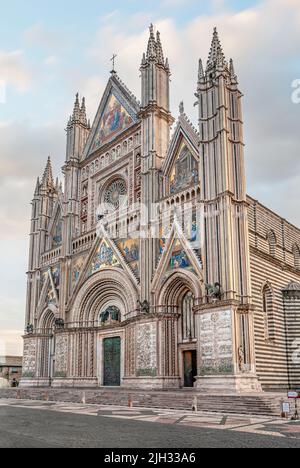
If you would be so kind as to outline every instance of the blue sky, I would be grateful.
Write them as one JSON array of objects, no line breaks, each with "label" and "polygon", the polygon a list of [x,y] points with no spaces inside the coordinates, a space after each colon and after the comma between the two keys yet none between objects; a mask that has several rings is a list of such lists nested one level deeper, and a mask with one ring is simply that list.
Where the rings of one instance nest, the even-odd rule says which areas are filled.
[{"label": "blue sky", "polygon": [[160,30],[165,51],[169,58],[172,72],[171,97],[173,115],[177,118],[179,101],[184,100],[186,111],[196,125],[198,112],[193,108],[199,56],[206,60],[210,45],[213,27],[218,27],[225,54],[234,59],[241,89],[244,93],[244,111],[248,189],[248,193],[300,226],[299,197],[300,176],[299,137],[300,105],[292,104],[292,81],[300,77],[300,0],[214,0],[106,1],[87,0],[41,1],[1,0],[0,53],[0,88],[3,81],[6,85],[6,101],[0,104],[0,224],[0,253],[3,260],[0,265],[0,355],[6,350],[15,350],[14,341],[24,326],[25,292],[30,205],[36,178],[43,170],[47,156],[51,154],[57,176],[64,161],[65,149],[65,125],[72,108],[76,91],[86,96],[89,117],[93,119],[109,75],[111,54],[118,53],[117,70],[120,76],[139,98],[139,67],[142,54],[146,47],[150,21]]}]

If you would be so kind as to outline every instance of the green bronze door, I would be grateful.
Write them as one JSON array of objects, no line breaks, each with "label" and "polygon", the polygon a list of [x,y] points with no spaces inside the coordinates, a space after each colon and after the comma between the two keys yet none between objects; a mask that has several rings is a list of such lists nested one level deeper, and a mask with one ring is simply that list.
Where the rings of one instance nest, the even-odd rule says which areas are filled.
[{"label": "green bronze door", "polygon": [[118,336],[117,338],[110,338],[104,339],[104,380],[103,385],[113,387],[113,386],[117,387],[121,385],[121,340]]}]

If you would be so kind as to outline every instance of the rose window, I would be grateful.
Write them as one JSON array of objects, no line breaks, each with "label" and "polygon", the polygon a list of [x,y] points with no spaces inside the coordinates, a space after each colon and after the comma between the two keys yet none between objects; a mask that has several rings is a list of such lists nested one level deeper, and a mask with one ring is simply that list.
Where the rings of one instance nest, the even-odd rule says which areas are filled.
[{"label": "rose window", "polygon": [[110,206],[108,207],[113,207],[116,209],[120,208],[119,207],[122,202],[122,197],[125,197],[127,194],[127,189],[126,184],[124,180],[120,178],[112,182],[107,188],[104,195],[104,202]]}]

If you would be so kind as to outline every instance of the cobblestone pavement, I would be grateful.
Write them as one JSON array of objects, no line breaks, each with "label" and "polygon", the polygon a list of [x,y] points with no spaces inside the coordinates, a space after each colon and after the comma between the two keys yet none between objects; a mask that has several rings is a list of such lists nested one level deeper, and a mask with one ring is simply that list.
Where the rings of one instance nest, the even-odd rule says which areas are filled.
[{"label": "cobblestone pavement", "polygon": [[110,406],[47,402],[16,400],[0,400],[0,444],[2,439],[1,435],[6,429],[4,415],[17,410],[16,415],[21,414],[18,410],[25,410],[22,415],[27,414],[30,420],[43,418],[43,413],[47,412],[47,419],[60,419],[60,415],[72,415],[92,417],[112,426],[121,431],[129,423],[133,423],[134,427],[151,423],[154,432],[159,432],[163,426],[173,427],[175,431],[182,431],[194,429],[209,431],[213,430],[217,435],[215,440],[222,439],[221,432],[231,435],[231,441],[239,441],[244,444],[249,442],[249,437],[254,436],[257,441],[267,440],[274,446],[300,447],[300,422],[295,422],[265,417],[257,417],[207,413],[190,413],[182,411],[136,408],[114,407]]}]

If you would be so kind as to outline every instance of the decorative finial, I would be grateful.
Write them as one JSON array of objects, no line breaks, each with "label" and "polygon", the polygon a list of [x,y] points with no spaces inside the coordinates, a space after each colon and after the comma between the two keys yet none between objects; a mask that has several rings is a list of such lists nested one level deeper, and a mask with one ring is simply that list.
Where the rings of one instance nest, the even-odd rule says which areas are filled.
[{"label": "decorative finial", "polygon": [[181,101],[179,107],[180,116],[181,115],[185,114],[184,113],[184,103],[185,102]]}]

